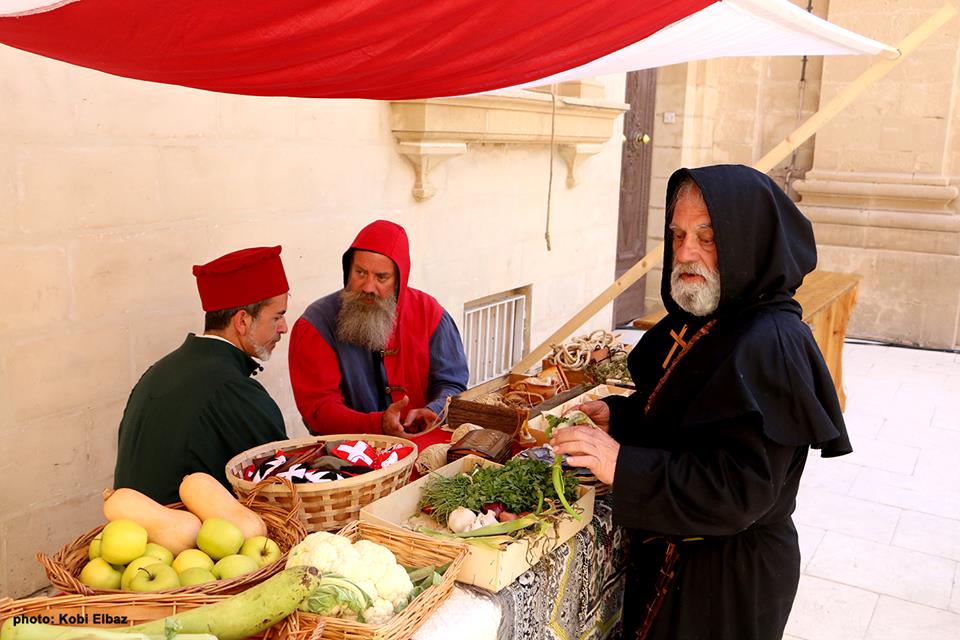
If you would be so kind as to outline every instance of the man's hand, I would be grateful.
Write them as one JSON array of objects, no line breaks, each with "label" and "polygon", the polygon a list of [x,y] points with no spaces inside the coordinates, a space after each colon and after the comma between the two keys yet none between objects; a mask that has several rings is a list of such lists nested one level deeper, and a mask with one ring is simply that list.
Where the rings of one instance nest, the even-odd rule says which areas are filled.
[{"label": "man's hand", "polygon": [[412,409],[406,416],[403,422],[403,427],[407,433],[419,433],[430,427],[436,420],[437,414],[428,408]]},{"label": "man's hand", "polygon": [[556,430],[550,442],[556,454],[568,454],[567,463],[572,466],[586,467],[602,482],[606,484],[613,483],[620,446],[611,436],[600,430],[587,425],[579,425]]},{"label": "man's hand", "polygon": [[590,401],[571,408],[565,414],[575,410],[579,410],[585,414],[599,427],[605,432],[609,432],[610,411],[609,407],[604,401]]},{"label": "man's hand", "polygon": [[409,402],[409,397],[405,396],[398,401],[392,403],[382,415],[381,426],[383,434],[392,436],[401,437],[406,435],[404,428],[400,421],[400,416],[403,410]]},{"label": "man's hand", "polygon": [[401,400],[392,403],[382,415],[381,426],[383,434],[399,437],[420,432],[432,425],[436,419],[436,414],[429,409],[425,408],[414,409],[407,413],[402,423],[400,417],[404,409],[409,403],[409,396],[404,396]]}]

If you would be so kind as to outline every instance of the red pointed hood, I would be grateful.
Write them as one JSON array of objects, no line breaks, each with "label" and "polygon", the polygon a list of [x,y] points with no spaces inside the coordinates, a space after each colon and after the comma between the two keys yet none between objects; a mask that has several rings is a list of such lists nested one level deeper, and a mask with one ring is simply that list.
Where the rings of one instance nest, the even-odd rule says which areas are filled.
[{"label": "red pointed hood", "polygon": [[363,250],[378,253],[386,256],[392,260],[398,269],[399,283],[397,298],[398,312],[404,300],[410,271],[410,259],[408,238],[404,228],[395,223],[384,220],[376,220],[365,227],[359,232],[351,246],[343,255],[342,261],[345,287],[347,283],[353,250]]}]

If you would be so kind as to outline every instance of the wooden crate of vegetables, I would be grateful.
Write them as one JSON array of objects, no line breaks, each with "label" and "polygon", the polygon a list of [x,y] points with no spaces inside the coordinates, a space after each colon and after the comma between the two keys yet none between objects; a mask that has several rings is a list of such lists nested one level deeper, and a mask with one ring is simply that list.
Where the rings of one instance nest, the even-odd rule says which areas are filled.
[{"label": "wooden crate of vegetables", "polygon": [[[501,465],[473,456],[466,456],[361,509],[359,520],[416,532],[423,537],[423,545],[430,545],[438,538],[458,538],[468,542],[468,553],[457,580],[496,592],[509,585],[522,573],[589,523],[592,518],[595,494],[593,487],[580,487],[570,475],[554,475],[552,467],[536,461],[516,458]],[[556,488],[559,482],[568,505],[561,504]]]},{"label": "wooden crate of vegetables", "polygon": [[314,628],[322,628],[320,636],[325,640],[405,640],[411,637],[427,618],[450,596],[467,552],[463,543],[430,540],[424,545],[415,534],[366,522],[353,521],[337,534],[326,532],[314,532],[290,552],[288,566],[309,566],[320,570],[321,578],[318,587],[300,605],[301,622],[299,630],[288,640],[309,640],[316,636]]}]

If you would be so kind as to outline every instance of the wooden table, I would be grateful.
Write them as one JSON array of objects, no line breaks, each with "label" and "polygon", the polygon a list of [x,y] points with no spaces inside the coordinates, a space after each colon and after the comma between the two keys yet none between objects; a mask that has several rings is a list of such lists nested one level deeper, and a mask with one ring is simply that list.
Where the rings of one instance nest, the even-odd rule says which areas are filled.
[{"label": "wooden table", "polygon": [[[811,328],[831,374],[842,409],[845,409],[845,396],[842,383],[842,352],[847,326],[856,301],[857,288],[861,275],[816,270],[807,275],[802,285],[796,293],[795,298],[803,307],[803,319]],[[632,326],[645,330],[650,328],[666,315],[666,310],[658,310],[635,320]]]}]

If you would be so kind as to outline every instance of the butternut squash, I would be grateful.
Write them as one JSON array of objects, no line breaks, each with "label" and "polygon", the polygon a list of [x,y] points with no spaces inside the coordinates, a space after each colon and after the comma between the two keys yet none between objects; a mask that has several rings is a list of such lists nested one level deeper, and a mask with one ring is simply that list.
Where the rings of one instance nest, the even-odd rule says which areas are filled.
[{"label": "butternut squash", "polygon": [[167,548],[175,556],[186,549],[195,547],[197,535],[201,526],[201,520],[190,511],[174,509],[164,506],[138,491],[128,488],[120,488],[108,494],[104,494],[103,512],[108,521],[123,519],[132,520],[146,529],[148,534],[148,540]]},{"label": "butternut squash", "polygon": [[200,472],[184,476],[179,488],[179,494],[186,507],[203,521],[212,518],[221,518],[227,520],[240,528],[246,539],[256,536],[267,536],[267,527],[259,515],[241,503],[211,475]]}]

